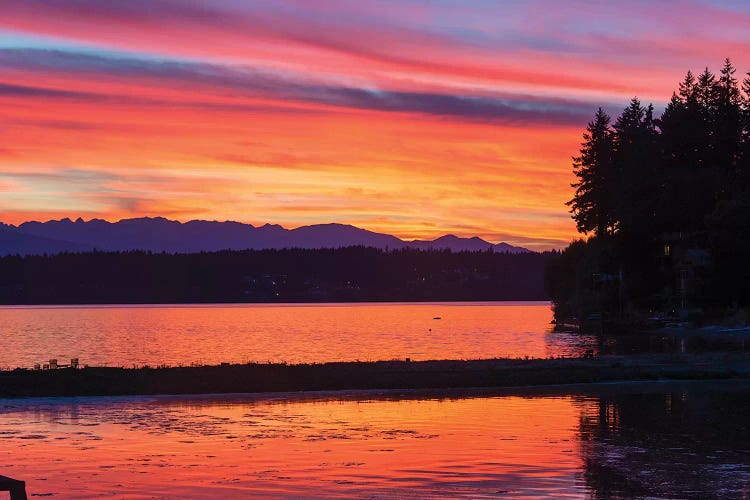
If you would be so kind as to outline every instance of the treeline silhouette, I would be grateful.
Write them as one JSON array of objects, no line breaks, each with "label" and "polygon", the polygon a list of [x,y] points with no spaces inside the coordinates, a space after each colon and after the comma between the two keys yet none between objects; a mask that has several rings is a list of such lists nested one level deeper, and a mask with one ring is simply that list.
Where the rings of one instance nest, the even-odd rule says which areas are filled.
[{"label": "treeline silhouette", "polygon": [[387,251],[363,247],[349,247],[338,249],[301,249],[230,251],[188,254],[149,253],[143,251],[71,253],[43,256],[11,256],[0,258],[0,304],[161,303],[382,301],[546,300],[543,276],[545,263],[554,253],[528,253],[466,252],[403,250]]},{"label": "treeline silhouette", "polygon": [[624,317],[659,311],[686,315],[725,314],[750,305],[750,72],[739,84],[734,66],[727,58],[718,76],[707,69],[697,76],[688,72],[659,118],[654,116],[653,105],[645,106],[635,97],[614,122],[599,108],[586,130],[579,154],[572,165],[577,179],[574,198],[568,204],[579,231],[590,238],[572,243],[547,269],[547,288],[555,304],[557,317],[588,315],[596,311]]}]

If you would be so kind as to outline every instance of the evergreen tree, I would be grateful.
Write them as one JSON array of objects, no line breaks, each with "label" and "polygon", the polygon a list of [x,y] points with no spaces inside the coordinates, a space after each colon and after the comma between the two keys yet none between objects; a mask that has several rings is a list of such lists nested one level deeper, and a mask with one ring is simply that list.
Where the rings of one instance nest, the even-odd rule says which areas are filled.
[{"label": "evergreen tree", "polygon": [[687,105],[695,101],[696,97],[695,90],[695,78],[692,72],[689,69],[683,81],[679,85],[679,100],[683,103]]},{"label": "evergreen tree", "polygon": [[617,270],[621,272],[622,280],[621,287],[631,295],[645,296],[654,292],[650,276],[656,272],[658,265],[658,254],[653,243],[657,229],[656,219],[657,205],[661,183],[657,166],[657,133],[653,117],[653,106],[644,107],[637,98],[633,98],[629,106],[625,108],[614,124],[614,158],[619,180],[616,199],[616,214],[617,228],[615,250],[618,256]]},{"label": "evergreen tree", "polygon": [[697,79],[694,89],[695,98],[702,110],[706,116],[712,114],[716,99],[716,77],[707,66]]},{"label": "evergreen tree", "polygon": [[549,289],[556,306],[565,314],[584,317],[593,312],[619,314],[631,307],[644,311],[654,308],[669,310],[675,306],[675,288],[687,279],[690,305],[725,314],[726,307],[750,307],[750,134],[750,73],[739,83],[731,60],[726,59],[717,76],[707,68],[697,77],[689,70],[658,120],[653,118],[653,106],[644,107],[637,98],[633,99],[610,127],[610,118],[600,109],[587,127],[579,156],[574,158],[573,168],[578,180],[573,198],[568,204],[579,231],[597,237],[574,243],[548,266]]},{"label": "evergreen tree", "polygon": [[660,170],[663,186],[657,211],[660,215],[660,224],[662,232],[694,233],[703,229],[705,216],[711,212],[716,203],[716,173],[713,168],[716,163],[714,123],[717,112],[717,86],[715,76],[707,69],[696,79],[689,70],[679,87],[679,94],[673,97],[659,121],[661,132],[660,142],[663,166]]},{"label": "evergreen tree", "polygon": [[699,101],[698,96],[700,92],[696,80],[691,71],[688,71],[684,79],[679,85],[679,93],[673,95],[660,120],[660,127],[662,134],[662,143],[666,164],[671,167],[682,168],[699,167],[702,161],[703,144],[705,140],[703,120],[703,108]]},{"label": "evergreen tree", "polygon": [[693,149],[694,147],[696,167],[703,168],[713,166],[715,159],[714,149],[715,141],[715,131],[713,127],[717,111],[716,94],[716,79],[714,74],[706,67],[704,71],[698,78],[694,90],[695,98],[698,108],[689,118],[688,126],[692,131],[691,136],[694,140]]},{"label": "evergreen tree", "polygon": [[742,90],[740,96],[741,117],[742,119],[743,131],[742,138],[744,142],[750,139],[750,72],[748,72],[745,77],[742,84]]},{"label": "evergreen tree", "polygon": [[742,127],[742,100],[737,81],[734,77],[735,69],[728,58],[726,59],[720,77],[715,86],[715,114],[711,123],[714,136],[712,151],[714,166],[721,170],[716,172],[718,187],[716,195],[716,200],[732,198],[735,194],[739,179],[737,168],[741,149]]},{"label": "evergreen tree", "polygon": [[740,98],[741,102],[741,122],[740,153],[738,161],[738,184],[741,191],[745,196],[750,195],[750,72],[748,72],[742,84],[742,90]]},{"label": "evergreen tree", "polygon": [[573,170],[579,181],[571,186],[575,188],[574,198],[567,203],[580,233],[593,233],[597,236],[604,236],[613,232],[615,228],[613,197],[616,179],[613,162],[613,135],[610,126],[610,118],[600,107],[594,118],[588,125],[580,151],[580,155],[573,158]]},{"label": "evergreen tree", "polygon": [[653,106],[643,107],[638,98],[633,98],[630,104],[617,119],[614,125],[614,163],[618,175],[619,185],[616,190],[616,219],[618,228],[627,232],[650,232],[655,226],[657,191],[660,183],[657,178],[656,160],[657,144],[657,133],[653,117]]},{"label": "evergreen tree", "polygon": [[668,103],[662,116],[657,122],[661,132],[661,140],[663,159],[665,166],[672,167],[685,163],[687,154],[686,150],[683,146],[685,137],[679,133],[682,120],[686,115],[687,111],[685,100],[680,95],[673,93],[669,103]]}]

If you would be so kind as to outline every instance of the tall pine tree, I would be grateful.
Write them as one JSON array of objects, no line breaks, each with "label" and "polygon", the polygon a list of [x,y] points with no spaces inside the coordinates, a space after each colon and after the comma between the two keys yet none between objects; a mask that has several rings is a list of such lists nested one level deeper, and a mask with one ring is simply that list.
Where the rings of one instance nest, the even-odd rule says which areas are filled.
[{"label": "tall pine tree", "polygon": [[580,151],[580,155],[573,158],[573,170],[579,181],[571,185],[575,188],[575,195],[567,204],[579,231],[583,233],[594,233],[597,237],[612,234],[615,228],[613,193],[616,176],[613,160],[613,134],[610,126],[610,117],[599,107],[594,118],[588,125]]},{"label": "tall pine tree", "polygon": [[657,151],[657,133],[653,117],[653,106],[643,107],[639,99],[633,98],[630,104],[617,119],[614,125],[614,162],[618,177],[618,185],[615,191],[616,210],[615,217],[618,229],[630,233],[650,233],[655,227],[657,189],[660,183],[657,177],[656,161]]}]

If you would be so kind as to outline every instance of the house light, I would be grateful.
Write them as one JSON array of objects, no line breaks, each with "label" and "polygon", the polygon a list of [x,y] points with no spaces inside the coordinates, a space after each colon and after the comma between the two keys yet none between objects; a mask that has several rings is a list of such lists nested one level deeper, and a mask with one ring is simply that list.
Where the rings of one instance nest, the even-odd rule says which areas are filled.
[{"label": "house light", "polygon": [[669,244],[665,244],[663,249],[664,255],[665,257],[669,257],[671,253],[671,248]]}]

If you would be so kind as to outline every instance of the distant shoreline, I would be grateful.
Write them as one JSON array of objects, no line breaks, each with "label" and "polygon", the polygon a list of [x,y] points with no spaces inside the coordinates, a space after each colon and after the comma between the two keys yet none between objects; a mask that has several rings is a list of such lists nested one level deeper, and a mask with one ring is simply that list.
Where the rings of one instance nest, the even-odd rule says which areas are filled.
[{"label": "distant shoreline", "polygon": [[302,249],[227,251],[185,254],[152,253],[143,251],[74,253],[24,257],[12,256],[0,257],[0,304],[52,304],[261,303],[421,301],[530,300],[548,300],[548,295],[544,288],[544,268],[554,254],[437,251],[433,250],[402,250],[386,251],[368,247],[346,247],[316,250]]},{"label": "distant shoreline", "polygon": [[182,308],[191,307],[201,307],[220,306],[224,307],[261,306],[286,306],[295,307],[309,305],[313,306],[364,305],[401,305],[448,304],[452,305],[461,304],[486,305],[509,304],[535,304],[552,306],[552,301],[541,299],[532,299],[524,300],[421,300],[401,301],[379,300],[347,301],[308,301],[284,302],[184,302],[156,303],[152,302],[142,303],[138,302],[126,303],[40,303],[0,304],[0,309],[25,308],[42,308],[46,307],[55,308],[81,308],[90,307],[95,308],[118,307],[128,308],[137,307],[151,307],[155,308],[168,307]]},{"label": "distant shoreline", "polygon": [[649,354],[634,356],[604,356],[597,358],[460,360],[420,361],[336,362],[320,364],[226,364],[210,366],[139,368],[92,367],[80,369],[34,370],[19,369],[0,372],[0,398],[37,397],[245,393],[411,389],[508,388],[623,381],[745,379],[750,378],[750,353],[712,353],[708,354]]}]

